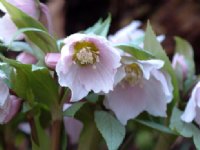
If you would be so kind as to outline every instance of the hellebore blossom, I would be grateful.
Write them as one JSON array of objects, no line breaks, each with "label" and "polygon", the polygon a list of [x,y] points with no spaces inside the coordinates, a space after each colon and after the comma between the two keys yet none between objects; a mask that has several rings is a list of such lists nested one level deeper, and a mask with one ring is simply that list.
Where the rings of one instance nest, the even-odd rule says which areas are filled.
[{"label": "hellebore blossom", "polygon": [[17,96],[11,95],[9,94],[9,90],[7,86],[3,81],[4,80],[0,80],[0,90],[1,88],[0,93],[0,124],[3,124],[9,122],[14,116],[18,111],[21,103],[20,98],[15,97]]},{"label": "hellebore blossom", "polygon": [[132,119],[139,115],[141,112],[146,111],[152,115],[166,117],[166,113],[167,105],[172,99],[172,92],[173,88],[168,74],[164,73],[160,70],[163,67],[164,63],[162,60],[147,60],[143,61],[139,60],[132,61],[134,60],[128,61],[127,60],[118,71],[116,75],[116,81],[117,83],[113,91],[109,92],[106,96],[104,103],[107,108],[113,111],[120,122],[125,125],[129,119]]},{"label": "hellebore blossom", "polygon": [[181,76],[182,80],[185,80],[187,78],[188,66],[186,62],[186,60],[183,55],[176,53],[173,58],[172,63],[172,67],[177,71],[175,72],[179,72],[179,76]]},{"label": "hellebore blossom", "polygon": [[185,122],[189,123],[193,121],[194,120],[196,121],[199,126],[200,124],[200,82],[198,82],[194,88],[192,92],[191,96],[184,112],[181,117],[181,119]]},{"label": "hellebore blossom", "polygon": [[[141,22],[139,21],[132,21],[132,22],[123,28],[118,31],[113,35],[108,36],[109,41],[110,41],[116,44],[123,43],[132,43],[136,44],[140,47],[143,48],[143,44],[141,39],[144,38],[145,33],[144,32],[142,29],[139,29],[137,28],[141,26]],[[163,35],[159,35],[161,36],[157,36],[157,40],[160,42],[162,42],[165,38],[165,36]]]},{"label": "hellebore blossom", "polygon": [[131,23],[118,31],[113,35],[108,36],[109,41],[113,42],[114,43],[124,43],[132,41],[140,37],[144,36],[144,31],[143,31],[140,29],[137,28],[141,25],[141,22],[139,21],[132,21]]},{"label": "hellebore blossom", "polygon": [[61,55],[59,60],[56,66],[56,71],[58,75],[58,80],[60,85],[64,87],[70,87],[72,94],[71,101],[77,101],[85,97],[90,91],[94,91],[96,93],[102,92],[107,93],[113,89],[114,79],[117,69],[120,65],[120,56],[117,50],[111,46],[111,44],[104,38],[99,36],[93,35],[88,35],[76,33],[70,36],[64,40],[65,45],[63,47],[61,51]]}]

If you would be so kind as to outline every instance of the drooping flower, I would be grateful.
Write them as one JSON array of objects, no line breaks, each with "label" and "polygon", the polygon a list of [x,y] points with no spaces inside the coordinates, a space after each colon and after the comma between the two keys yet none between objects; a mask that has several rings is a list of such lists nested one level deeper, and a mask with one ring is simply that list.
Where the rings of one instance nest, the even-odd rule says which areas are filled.
[{"label": "drooping flower", "polygon": [[181,76],[182,80],[185,80],[187,76],[188,69],[188,65],[187,65],[185,57],[183,55],[176,53],[173,58],[172,61],[172,66],[178,73],[179,71],[179,76]]},{"label": "drooping flower", "polygon": [[200,82],[198,82],[194,88],[192,92],[191,96],[187,105],[184,112],[181,117],[181,119],[185,122],[189,123],[193,121],[194,119],[198,124],[199,126],[200,124]]},{"label": "drooping flower", "polygon": [[131,61],[126,61],[124,65],[118,70],[116,77],[116,81],[117,83],[113,91],[109,92],[106,96],[104,103],[107,108],[112,110],[115,114],[118,119],[122,124],[126,124],[128,120],[136,117],[145,110],[152,115],[157,116],[165,117],[166,115],[167,104],[172,100],[172,92],[173,88],[168,74],[163,72],[159,69],[163,68],[164,62],[160,60],[144,60],[146,61],[136,60],[135,61],[129,60]]},{"label": "drooping flower", "polygon": [[0,124],[4,124],[8,122],[15,116],[19,109],[21,103],[20,98],[18,98],[15,96],[14,95],[10,95],[9,90],[7,86],[3,81],[4,80],[0,80],[0,90],[1,88],[0,93]]},{"label": "drooping flower", "polygon": [[[109,41],[111,41],[113,43],[117,44],[128,43],[132,43],[137,45],[142,48],[143,48],[143,44],[142,42],[145,35],[144,31],[142,29],[138,29],[141,25],[142,23],[139,21],[132,21],[132,22],[118,31],[113,35],[109,35],[108,37]],[[161,36],[157,36],[157,40],[160,42],[162,42],[165,38],[165,36],[163,35],[159,35]]]},{"label": "drooping flower", "polygon": [[[24,12],[25,13],[30,16],[37,20],[39,20],[41,15],[45,16],[42,18],[46,18],[46,19],[48,22],[47,27],[48,25],[48,29],[52,32],[51,25],[51,21],[49,16],[47,12],[47,9],[44,4],[41,4],[41,3],[37,6],[35,1],[33,0],[7,0],[7,2],[8,2]],[[2,3],[0,3],[0,10],[4,13],[5,13],[0,19],[0,36],[5,43],[9,43],[12,39],[17,30],[17,28],[15,24],[13,22],[5,7],[4,7]],[[16,40],[20,40],[24,38],[24,36],[25,35],[21,34],[16,37]]]},{"label": "drooping flower", "polygon": [[140,28],[139,30],[138,27],[141,26],[141,22],[139,21],[132,21],[131,23],[118,31],[113,35],[108,36],[109,41],[113,42],[114,43],[126,43],[134,40],[143,36],[144,36],[144,30],[143,32]]},{"label": "drooping flower", "polygon": [[102,92],[107,93],[113,89],[114,79],[117,69],[120,65],[120,56],[117,50],[111,46],[111,44],[104,38],[99,36],[93,35],[89,35],[81,34],[77,33],[70,36],[64,40],[65,44],[61,51],[61,56],[56,66],[56,71],[58,75],[59,83],[62,86],[70,88],[72,93],[71,101],[77,101],[81,99],[86,96],[88,92],[92,91],[96,93]]}]

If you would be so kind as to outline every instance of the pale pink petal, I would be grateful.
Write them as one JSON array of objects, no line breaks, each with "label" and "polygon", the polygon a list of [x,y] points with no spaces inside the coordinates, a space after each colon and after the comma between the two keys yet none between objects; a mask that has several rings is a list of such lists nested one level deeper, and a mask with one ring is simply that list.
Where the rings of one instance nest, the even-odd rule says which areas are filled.
[{"label": "pale pink petal", "polygon": [[146,107],[146,103],[145,96],[143,93],[143,89],[139,86],[135,86],[123,85],[118,84],[114,89],[114,91],[109,92],[106,96],[105,102],[104,104],[105,106],[113,111],[120,122],[125,125],[129,119],[132,119],[139,115]]},{"label": "pale pink petal", "polygon": [[191,98],[188,103],[184,112],[181,117],[182,120],[189,123],[189,122],[193,122],[191,121],[195,118],[196,114],[196,104],[195,99]]},{"label": "pale pink petal", "polygon": [[11,105],[11,101],[7,100],[6,101],[3,107],[0,108],[0,124],[4,124],[5,122],[5,120],[8,115],[10,111]]},{"label": "pale pink petal", "polygon": [[4,108],[4,104],[5,105],[7,100],[9,96],[9,90],[7,86],[3,81],[1,78],[0,83],[0,110],[3,106]]},{"label": "pale pink petal", "polygon": [[186,107],[184,112],[181,117],[182,120],[186,122],[192,122],[193,119],[197,116],[197,112],[196,112],[199,108],[198,104],[200,100],[199,94],[200,90],[200,82],[198,82],[196,86],[194,88],[192,92],[192,94]]},{"label": "pale pink petal", "polygon": [[4,123],[6,123],[10,121],[16,114],[18,112],[21,105],[21,99],[13,95],[10,95],[8,100],[12,102],[11,103],[8,114],[7,115],[5,118]]},{"label": "pale pink petal", "polygon": [[[10,15],[5,15],[1,18],[0,19],[0,37],[2,37],[4,42],[7,43],[9,43],[11,41],[15,34],[17,30],[16,26],[15,25],[12,21],[10,17],[8,16]],[[16,40],[20,40],[24,38],[24,35],[20,34],[20,35],[16,37]]]},{"label": "pale pink petal", "polygon": [[146,106],[145,110],[149,113],[155,116],[159,116],[166,117],[167,103],[168,103],[167,98],[165,94],[165,92],[162,86],[162,83],[158,80],[155,79],[157,78],[152,77],[148,80],[144,79],[142,83],[142,88],[144,88],[140,91],[144,94],[144,99],[146,102]]},{"label": "pale pink petal", "polygon": [[38,19],[39,15],[39,11],[38,13],[36,3],[34,0],[7,0],[7,2],[11,3],[13,5],[24,12],[25,13],[29,15],[34,18]]},{"label": "pale pink petal", "polygon": [[151,72],[154,70],[156,70],[162,68],[164,66],[164,62],[162,60],[150,59],[152,60],[147,60],[143,61],[141,60],[137,62],[139,62],[138,64],[142,70],[144,77],[144,78],[148,80],[150,77]]},{"label": "pale pink petal", "polygon": [[71,96],[71,100],[69,101],[73,102],[77,101],[85,97],[86,95],[87,97],[88,92],[82,84],[80,84],[80,81],[78,77],[80,73],[79,71],[79,67],[74,64],[73,64],[69,67],[68,72],[64,73],[63,72],[59,70],[59,73],[57,68],[57,72],[59,77],[59,83],[61,86],[68,87],[70,88],[72,93]]},{"label": "pale pink petal", "polygon": [[64,117],[64,123],[65,129],[68,135],[69,135],[69,139],[71,144],[77,144],[80,136],[81,131],[83,127],[83,125],[80,121],[70,117]]},{"label": "pale pink petal", "polygon": [[114,80],[114,88],[121,80],[122,82],[122,80],[126,75],[124,68],[125,67],[119,67],[117,70]]},{"label": "pale pink petal", "polygon": [[196,109],[196,115],[195,120],[200,127],[200,108],[198,106]]},{"label": "pale pink petal", "polygon": [[164,91],[166,100],[167,103],[171,102],[171,101],[173,97],[173,87],[171,81],[171,77],[166,73],[156,70],[155,69],[152,73],[152,76],[161,83],[162,87],[161,85],[162,91]]},{"label": "pale pink petal", "polygon": [[31,54],[26,52],[23,52],[19,54],[16,58],[16,60],[24,64],[34,64],[38,61],[37,60],[35,56]]},{"label": "pale pink petal", "polygon": [[45,63],[49,68],[54,69],[55,69],[56,65],[57,64],[59,59],[60,59],[61,54],[59,53],[47,53],[45,57]]},{"label": "pale pink petal", "polygon": [[27,134],[31,134],[31,128],[29,124],[30,123],[27,123],[23,122],[25,123],[20,123],[18,127],[19,127],[20,130]]},{"label": "pale pink petal", "polygon": [[42,3],[40,3],[40,11],[41,9],[40,13],[41,11],[40,16],[40,20],[47,28],[50,34],[53,34],[53,27],[52,20],[50,15],[49,10],[47,6],[48,5],[46,5]]},{"label": "pale pink petal", "polygon": [[96,69],[91,68],[93,67],[88,67],[80,68],[81,75],[80,73],[79,75],[79,79],[82,84],[85,85],[86,90],[91,91],[89,90],[93,90],[96,93],[98,93],[102,91],[106,93],[111,90],[113,89],[114,78],[113,74],[115,73],[114,70],[112,70],[106,66],[101,64],[102,63],[98,63],[97,65],[96,63]]},{"label": "pale pink petal", "polygon": [[108,37],[109,41],[110,41],[117,44],[120,43],[131,42],[131,41],[140,37],[144,35],[144,32],[141,30],[137,29],[141,24],[141,22],[139,21],[134,21],[132,22],[128,25],[118,31],[113,35],[111,35]]},{"label": "pale pink petal", "polygon": [[181,71],[183,80],[185,80],[187,76],[188,68],[188,64],[187,66],[186,60],[183,55],[176,53],[173,58],[172,61],[172,66],[175,70],[178,69]]}]

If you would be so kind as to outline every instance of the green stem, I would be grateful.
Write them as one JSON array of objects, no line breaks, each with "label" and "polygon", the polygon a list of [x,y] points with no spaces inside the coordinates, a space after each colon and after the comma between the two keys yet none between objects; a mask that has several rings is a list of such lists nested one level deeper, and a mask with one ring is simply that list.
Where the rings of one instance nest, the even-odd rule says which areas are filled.
[{"label": "green stem", "polygon": [[172,135],[162,134],[160,134],[158,141],[155,147],[155,150],[170,150],[172,145],[173,144],[176,137]]},{"label": "green stem", "polygon": [[52,131],[51,136],[52,150],[59,150],[60,148],[60,139],[61,133],[62,117],[62,106],[57,105],[57,108],[56,105],[54,110],[53,108],[52,115]]}]

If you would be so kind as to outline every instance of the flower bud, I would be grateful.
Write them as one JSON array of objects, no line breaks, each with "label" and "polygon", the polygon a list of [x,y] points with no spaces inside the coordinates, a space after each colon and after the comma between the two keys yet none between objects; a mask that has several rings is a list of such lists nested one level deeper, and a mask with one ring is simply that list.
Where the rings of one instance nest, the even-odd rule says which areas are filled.
[{"label": "flower bud", "polygon": [[48,53],[45,57],[45,63],[49,68],[54,69],[55,69],[57,63],[60,58],[61,54],[60,56],[60,53]]},{"label": "flower bud", "polygon": [[187,76],[188,69],[188,65],[187,65],[185,57],[183,55],[176,53],[173,58],[172,62],[172,66],[175,70],[178,77],[180,79],[183,81],[186,80]]},{"label": "flower bud", "polygon": [[35,64],[37,61],[36,57],[31,54],[26,52],[23,52],[19,54],[16,58],[16,60],[24,64]]}]

